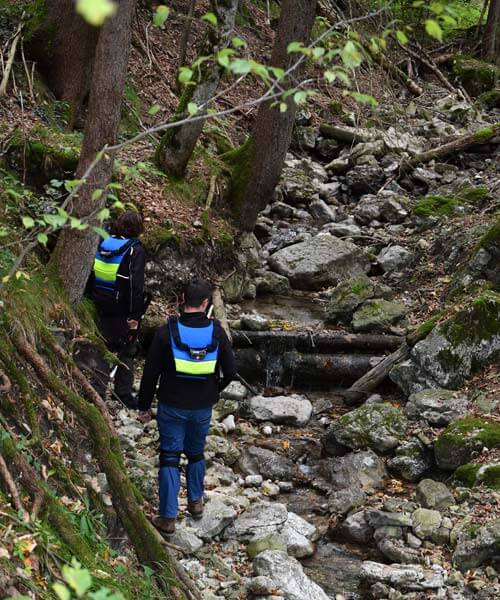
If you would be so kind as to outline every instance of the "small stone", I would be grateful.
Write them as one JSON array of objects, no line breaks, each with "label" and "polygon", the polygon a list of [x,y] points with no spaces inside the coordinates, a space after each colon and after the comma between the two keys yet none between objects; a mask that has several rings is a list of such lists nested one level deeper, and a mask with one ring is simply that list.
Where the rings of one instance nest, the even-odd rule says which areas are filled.
[{"label": "small stone", "polygon": [[266,496],[271,497],[275,497],[279,495],[280,493],[280,489],[279,485],[276,484],[269,481],[267,481],[262,484],[261,489],[262,493]]},{"label": "small stone", "polygon": [[390,246],[381,250],[377,258],[378,265],[380,265],[384,272],[391,272],[400,270],[406,267],[409,263],[411,261],[412,255],[406,248],[396,245],[394,246]]},{"label": "small stone", "polygon": [[253,418],[260,421],[269,421],[276,423],[294,425],[306,425],[312,414],[312,404],[304,395],[293,394],[289,396],[277,396],[273,397],[255,396],[249,400],[249,410]]},{"label": "small stone", "polygon": [[421,539],[431,539],[433,536],[441,526],[442,518],[441,514],[438,511],[421,508],[415,511],[412,516],[413,528],[414,533]]},{"label": "small stone", "polygon": [[244,400],[247,396],[248,392],[245,386],[237,381],[232,381],[221,393],[221,398],[232,400],[240,401]]},{"label": "small stone", "polygon": [[407,532],[406,536],[406,540],[408,545],[410,548],[419,549],[422,545],[422,541],[417,537],[410,532]]},{"label": "small stone", "polygon": [[431,509],[442,510],[455,503],[454,498],[447,486],[443,483],[429,479],[423,479],[418,485],[416,491],[416,499],[423,507]]},{"label": "small stone", "polygon": [[235,431],[236,427],[234,415],[228,415],[221,423],[226,433],[231,433]]},{"label": "small stone", "polygon": [[263,479],[262,475],[256,474],[258,475],[249,475],[245,477],[244,484],[247,487],[260,487],[263,481]]}]

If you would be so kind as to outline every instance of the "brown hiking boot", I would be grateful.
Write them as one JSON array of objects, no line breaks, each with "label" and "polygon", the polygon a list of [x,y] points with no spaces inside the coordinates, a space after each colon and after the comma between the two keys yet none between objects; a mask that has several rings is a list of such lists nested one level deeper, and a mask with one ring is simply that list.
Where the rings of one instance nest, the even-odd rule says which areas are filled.
[{"label": "brown hiking boot", "polygon": [[188,509],[188,511],[191,515],[193,519],[197,520],[202,518],[203,512],[203,499],[200,499],[196,501],[188,501],[187,511]]},{"label": "brown hiking boot", "polygon": [[159,516],[155,516],[152,520],[153,525],[164,535],[171,535],[175,533],[175,528],[176,518],[168,518]]}]

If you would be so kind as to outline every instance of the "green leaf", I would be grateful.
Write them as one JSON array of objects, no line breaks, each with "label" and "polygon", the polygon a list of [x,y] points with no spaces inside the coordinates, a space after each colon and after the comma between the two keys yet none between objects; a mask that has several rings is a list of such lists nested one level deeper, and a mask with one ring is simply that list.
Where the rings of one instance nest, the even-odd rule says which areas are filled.
[{"label": "green leaf", "polygon": [[71,598],[71,593],[69,589],[64,585],[60,583],[55,583],[52,587],[57,596],[60,600],[70,600]]},{"label": "green leaf", "polygon": [[313,59],[317,60],[321,58],[325,53],[325,49],[322,47],[317,47],[312,50],[312,55]]},{"label": "green leaf", "polygon": [[377,107],[378,103],[377,101],[373,96],[353,91],[349,93],[357,102],[365,104],[368,104],[373,107]]},{"label": "green leaf", "polygon": [[243,48],[247,46],[247,43],[243,40],[240,38],[236,36],[237,37],[233,37],[231,42],[234,48]]},{"label": "green leaf", "polygon": [[228,48],[223,48],[217,55],[217,60],[220,65],[226,68],[228,68],[230,63],[230,57],[235,54],[235,50]]},{"label": "green leaf", "polygon": [[80,231],[83,230],[87,229],[88,225],[84,223],[79,219],[74,217],[70,217],[70,226],[72,229],[76,229]]},{"label": "green leaf", "polygon": [[230,71],[238,75],[244,75],[250,73],[252,69],[252,65],[249,60],[241,59],[236,59],[231,62],[230,67]]},{"label": "green leaf", "polygon": [[214,26],[217,26],[218,21],[216,15],[212,12],[208,12],[201,17],[201,20],[205,21],[209,23]]},{"label": "green leaf", "polygon": [[445,9],[443,5],[439,2],[431,2],[429,8],[434,14],[439,15],[443,13]]},{"label": "green leaf", "polygon": [[48,241],[48,237],[45,233],[41,233],[37,235],[37,241],[43,245],[46,245]]},{"label": "green leaf", "polygon": [[35,223],[34,219],[28,216],[23,216],[22,219],[23,226],[28,229],[33,227],[35,224]]},{"label": "green leaf", "polygon": [[67,565],[63,565],[62,571],[64,579],[75,592],[78,597],[82,597],[91,586],[92,584],[92,579],[89,571],[81,567],[77,561],[73,560],[72,564],[75,566],[70,567]]},{"label": "green leaf", "polygon": [[442,42],[443,32],[441,27],[437,21],[429,19],[425,21],[425,28],[428,35]]},{"label": "green leaf", "polygon": [[152,116],[156,115],[161,109],[161,106],[157,104],[153,104],[148,111],[148,114]]},{"label": "green leaf", "polygon": [[398,40],[401,44],[406,45],[408,42],[408,38],[405,33],[401,30],[397,30],[396,32],[396,36]]},{"label": "green leaf", "polygon": [[103,208],[97,213],[97,217],[101,222],[109,218],[110,214],[110,210],[107,208]]},{"label": "green leaf", "polygon": [[285,73],[284,69],[276,67],[269,67],[269,71],[273,74],[278,81],[284,78]]},{"label": "green leaf", "polygon": [[332,83],[335,81],[336,77],[336,73],[332,71],[326,70],[323,75],[325,79],[328,83]]},{"label": "green leaf", "polygon": [[73,180],[66,180],[64,181],[64,185],[65,189],[69,192],[71,192],[81,183],[79,179],[75,179]]},{"label": "green leaf", "polygon": [[92,194],[91,199],[92,201],[96,201],[100,199],[102,197],[103,191],[102,189],[96,189]]},{"label": "green leaf", "polygon": [[296,105],[300,105],[304,103],[306,101],[307,97],[307,93],[304,91],[298,91],[294,94],[293,99]]},{"label": "green leaf", "polygon": [[108,232],[102,228],[94,226],[93,229],[98,235],[104,239],[106,239],[110,237]]},{"label": "green leaf", "polygon": [[196,103],[192,102],[190,102],[189,104],[188,102],[187,108],[188,114],[191,116],[196,115],[198,111],[198,107]]},{"label": "green leaf", "polygon": [[178,79],[180,83],[186,84],[186,83],[190,82],[193,76],[193,72],[190,68],[186,67],[180,67],[179,72]]},{"label": "green leaf", "polygon": [[159,5],[156,9],[156,11],[153,17],[153,23],[155,26],[163,29],[166,22],[168,18],[170,10],[167,6],[163,5]]},{"label": "green leaf", "polygon": [[279,106],[280,112],[283,113],[287,112],[288,108],[288,106],[285,102],[281,102]]},{"label": "green leaf", "polygon": [[288,54],[301,52],[304,50],[304,46],[302,42],[299,42],[295,41],[288,44],[287,49]]},{"label": "green leaf", "polygon": [[353,69],[357,67],[361,64],[362,60],[362,56],[357,47],[352,41],[348,41],[342,50],[341,55],[342,60],[347,69]]},{"label": "green leaf", "polygon": [[101,26],[107,18],[113,15],[117,9],[117,4],[110,0],[77,0],[76,5],[76,10],[90,25],[97,26]]}]

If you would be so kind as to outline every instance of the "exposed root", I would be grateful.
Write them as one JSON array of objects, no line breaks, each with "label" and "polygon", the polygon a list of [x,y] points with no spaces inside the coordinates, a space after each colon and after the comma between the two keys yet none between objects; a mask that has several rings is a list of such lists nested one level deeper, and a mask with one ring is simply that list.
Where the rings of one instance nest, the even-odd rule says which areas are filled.
[{"label": "exposed root", "polygon": [[13,505],[17,511],[23,513],[23,519],[26,523],[29,518],[28,514],[25,509],[22,503],[19,492],[12,476],[2,455],[0,455],[0,475],[4,481],[7,488],[11,496]]},{"label": "exposed root", "polygon": [[0,371],[0,393],[2,393],[6,394],[10,392],[12,387],[11,381],[10,380],[6,374],[1,370]]}]

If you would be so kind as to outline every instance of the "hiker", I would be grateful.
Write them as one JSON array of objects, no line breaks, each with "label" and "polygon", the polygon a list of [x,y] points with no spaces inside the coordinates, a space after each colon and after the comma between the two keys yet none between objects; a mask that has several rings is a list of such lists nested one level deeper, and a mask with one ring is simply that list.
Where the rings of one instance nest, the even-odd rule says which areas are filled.
[{"label": "hiker", "polygon": [[160,457],[159,480],[160,514],[152,520],[154,524],[163,534],[174,534],[178,509],[178,495],[180,488],[180,466],[181,452],[187,457],[186,475],[188,502],[188,511],[195,520],[202,517],[205,468],[204,449],[211,418],[213,405],[218,401],[219,394],[236,376],[235,358],[228,338],[219,323],[206,316],[211,303],[212,286],[204,280],[194,279],[185,288],[183,297],[184,307],[180,317],[170,317],[166,325],[160,328],[155,336],[146,361],[140,388],[138,410],[148,412],[159,383],[157,395],[159,401],[157,415],[160,438]]},{"label": "hiker", "polygon": [[[117,354],[119,361],[114,373],[114,394],[127,408],[137,408],[137,400],[133,392],[134,362],[139,324],[145,309],[144,281],[145,253],[139,238],[143,231],[143,221],[141,215],[134,211],[125,211],[114,222],[111,229],[112,235],[101,242],[96,253],[93,269],[88,286],[91,298],[97,308],[99,328],[109,350]],[[110,369],[98,375],[97,390],[104,396],[110,377]]]}]

